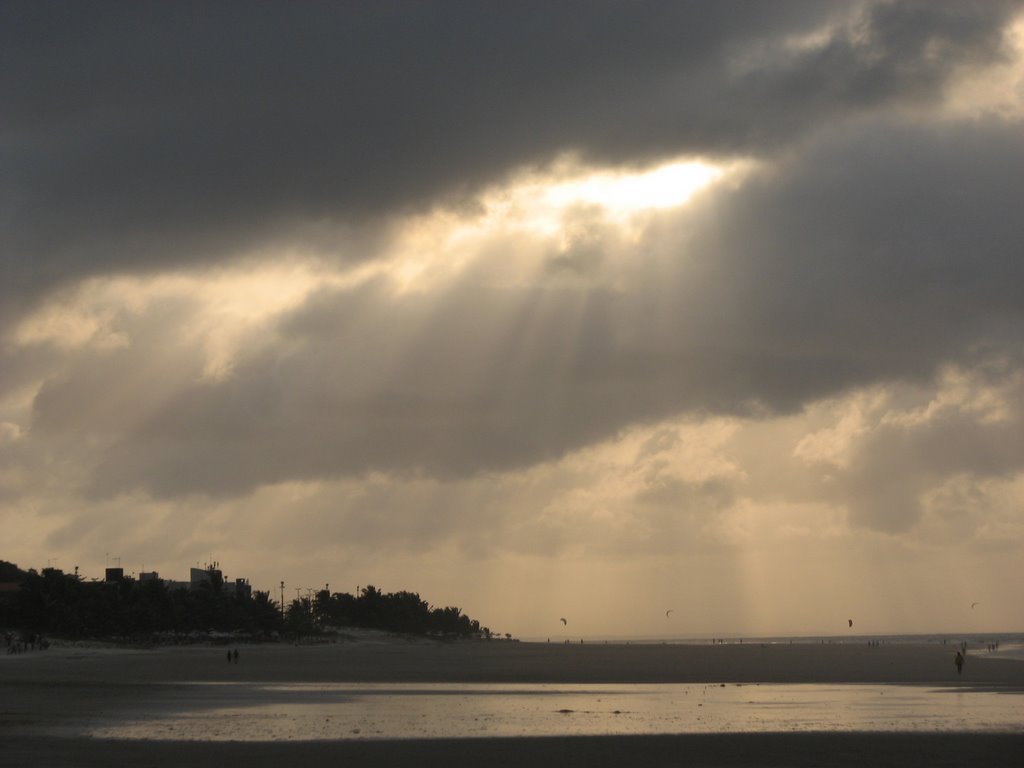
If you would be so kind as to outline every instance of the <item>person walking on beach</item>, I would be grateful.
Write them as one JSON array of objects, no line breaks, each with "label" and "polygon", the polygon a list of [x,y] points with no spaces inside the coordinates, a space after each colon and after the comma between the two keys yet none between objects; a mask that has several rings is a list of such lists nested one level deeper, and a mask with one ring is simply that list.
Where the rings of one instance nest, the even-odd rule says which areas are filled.
[{"label": "person walking on beach", "polygon": [[232,653],[233,662],[237,664],[239,660],[239,653],[237,649],[235,649]]},{"label": "person walking on beach", "polygon": [[962,674],[962,669],[964,662],[964,657],[960,651],[957,651],[955,658],[955,666],[956,664],[958,674]]}]

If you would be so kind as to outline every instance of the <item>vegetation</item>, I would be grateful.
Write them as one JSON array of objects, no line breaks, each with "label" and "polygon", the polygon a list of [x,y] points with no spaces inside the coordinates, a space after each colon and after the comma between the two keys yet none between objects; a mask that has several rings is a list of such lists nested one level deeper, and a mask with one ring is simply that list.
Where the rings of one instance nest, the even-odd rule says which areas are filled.
[{"label": "vegetation", "polygon": [[314,628],[334,627],[364,627],[403,633],[460,636],[490,635],[490,630],[467,616],[457,607],[433,608],[416,593],[406,591],[384,594],[372,585],[363,588],[357,597],[346,593],[330,593],[326,590],[319,591],[314,599],[293,603],[289,613],[302,611]]},{"label": "vegetation", "polygon": [[212,633],[231,633],[263,640],[281,636],[308,637],[344,627],[370,628],[412,634],[459,637],[490,636],[490,630],[453,607],[433,608],[413,592],[384,593],[369,585],[356,596],[323,590],[313,596],[293,600],[284,610],[264,591],[234,595],[225,590],[219,572],[211,569],[208,580],[191,589],[169,589],[161,579],[138,581],[128,578],[107,582],[89,582],[52,568],[25,571],[0,560],[0,582],[21,584],[17,591],[0,596],[0,628],[72,638],[118,638],[141,643],[164,635],[204,637]]}]

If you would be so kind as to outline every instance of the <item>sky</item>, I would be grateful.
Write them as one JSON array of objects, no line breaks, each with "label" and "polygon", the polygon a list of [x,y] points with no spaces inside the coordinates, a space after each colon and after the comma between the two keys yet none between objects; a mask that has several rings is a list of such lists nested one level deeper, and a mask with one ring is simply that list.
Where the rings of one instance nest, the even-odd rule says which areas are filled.
[{"label": "sky", "polygon": [[8,0],[0,11],[0,559],[98,577],[108,564],[182,580],[190,567],[218,561],[226,575],[291,598],[310,589],[415,591],[432,604],[457,606],[495,631],[528,638],[1024,631],[1024,4],[1005,2],[679,2],[67,3]]}]

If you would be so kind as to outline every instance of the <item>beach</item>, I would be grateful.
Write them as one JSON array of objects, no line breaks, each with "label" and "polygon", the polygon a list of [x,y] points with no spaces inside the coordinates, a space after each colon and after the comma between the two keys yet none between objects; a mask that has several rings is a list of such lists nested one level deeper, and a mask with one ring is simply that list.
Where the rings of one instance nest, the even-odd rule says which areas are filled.
[{"label": "beach", "polygon": [[1021,765],[1024,761],[1024,725],[980,729],[901,732],[899,722],[886,732],[825,731],[740,733],[675,733],[636,735],[550,735],[523,737],[401,739],[365,738],[366,734],[326,739],[300,738],[292,741],[212,740],[96,737],[89,723],[158,722],[191,707],[201,714],[231,707],[241,713],[272,709],[284,694],[266,692],[322,689],[321,693],[349,699],[369,684],[412,687],[445,684],[454,692],[497,683],[509,687],[588,685],[661,687],[762,685],[766,686],[878,686],[879,695],[905,686],[997,694],[1016,707],[1024,696],[1024,662],[971,651],[961,676],[953,665],[954,646],[937,643],[880,645],[836,643],[686,645],[575,643],[460,642],[446,643],[378,636],[325,645],[238,645],[239,662],[226,661],[228,646],[163,647],[145,650],[65,647],[0,659],[0,764],[6,766],[217,765],[240,760],[247,766],[312,765],[459,765],[485,762],[491,765],[679,765]]}]

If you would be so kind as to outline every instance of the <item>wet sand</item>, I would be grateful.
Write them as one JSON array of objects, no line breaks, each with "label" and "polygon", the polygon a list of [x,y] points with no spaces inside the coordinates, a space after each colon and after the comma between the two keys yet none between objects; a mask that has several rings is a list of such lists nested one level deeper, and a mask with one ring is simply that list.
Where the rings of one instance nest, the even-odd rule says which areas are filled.
[{"label": "wet sand", "polygon": [[1008,734],[705,734],[674,736],[436,740],[418,741],[254,743],[138,742],[71,739],[17,739],[2,745],[0,764],[9,768],[33,766],[96,768],[112,766],[216,768],[251,768],[293,766],[361,766],[443,768],[486,765],[490,768],[554,766],[561,768],[602,768],[606,766],[698,766],[712,768],[794,767],[843,768],[926,766],[930,768],[989,768],[1020,767],[1024,758],[1024,737]]},{"label": "wet sand", "polygon": [[224,647],[190,647],[132,651],[60,648],[0,660],[0,766],[90,766],[132,764],[146,767],[224,765],[227,760],[255,768],[286,765],[452,765],[456,764],[594,766],[625,764],[731,766],[778,765],[941,765],[1024,766],[1024,733],[907,734],[899,733],[722,734],[399,741],[315,741],[280,743],[141,741],[108,741],[67,735],[66,723],[94,716],[138,715],[140,708],[159,708],[153,684],[172,682],[262,682],[733,683],[892,683],[993,688],[1024,693],[1024,662],[986,657],[983,651],[971,653],[960,677],[953,664],[954,647],[938,645],[753,645],[596,645],[492,642],[442,644],[391,639],[317,646],[239,646],[240,663],[228,664]]}]

